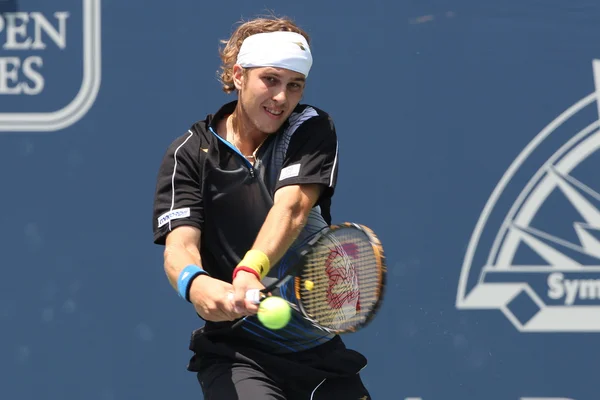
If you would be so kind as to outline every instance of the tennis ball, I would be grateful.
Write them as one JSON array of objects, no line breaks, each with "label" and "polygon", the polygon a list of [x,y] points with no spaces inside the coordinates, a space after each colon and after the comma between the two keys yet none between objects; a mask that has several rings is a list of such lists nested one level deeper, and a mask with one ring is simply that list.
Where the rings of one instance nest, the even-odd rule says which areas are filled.
[{"label": "tennis ball", "polygon": [[259,306],[257,317],[262,324],[269,329],[276,330],[285,327],[291,318],[291,308],[287,302],[280,297],[274,296],[270,296],[262,301]]},{"label": "tennis ball", "polygon": [[305,281],[304,285],[306,290],[310,290],[309,291],[313,289],[314,287],[314,283],[312,281],[308,280],[306,281]]}]

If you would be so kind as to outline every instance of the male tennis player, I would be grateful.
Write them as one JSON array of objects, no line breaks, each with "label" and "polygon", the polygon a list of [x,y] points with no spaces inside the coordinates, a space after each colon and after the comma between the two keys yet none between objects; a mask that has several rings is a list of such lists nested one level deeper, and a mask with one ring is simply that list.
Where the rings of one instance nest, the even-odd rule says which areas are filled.
[{"label": "male tennis player", "polygon": [[[220,77],[225,93],[237,92],[237,98],[195,124],[168,147],[158,174],[153,216],[154,242],[165,246],[164,267],[169,281],[182,298],[191,303],[206,325],[193,333],[190,348],[194,353],[187,368],[196,373],[206,400],[322,399],[370,399],[358,373],[366,366],[365,356],[346,348],[339,336],[323,333],[295,315],[284,329],[268,330],[256,319],[257,306],[245,299],[245,291],[254,288],[261,289],[284,274],[300,247],[314,233],[331,223],[330,207],[338,172],[338,144],[334,125],[328,114],[311,105],[299,105],[313,61],[307,34],[287,18],[259,18],[241,24],[221,49],[222,69]],[[289,288],[284,287],[278,294],[289,299]],[[244,317],[243,324],[232,330],[233,322]]]}]

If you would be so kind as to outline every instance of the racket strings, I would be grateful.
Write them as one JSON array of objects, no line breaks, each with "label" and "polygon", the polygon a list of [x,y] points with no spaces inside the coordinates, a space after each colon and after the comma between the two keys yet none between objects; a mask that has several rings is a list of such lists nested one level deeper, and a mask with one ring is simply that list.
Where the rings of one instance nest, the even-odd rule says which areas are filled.
[{"label": "racket strings", "polygon": [[317,251],[313,251],[308,259],[300,279],[300,295],[303,306],[307,314],[316,320],[320,324],[334,330],[343,331],[361,324],[370,316],[380,296],[381,286],[381,278],[379,274],[378,257],[369,238],[362,232],[352,229],[345,230],[341,229],[328,237],[328,241],[323,243]]}]

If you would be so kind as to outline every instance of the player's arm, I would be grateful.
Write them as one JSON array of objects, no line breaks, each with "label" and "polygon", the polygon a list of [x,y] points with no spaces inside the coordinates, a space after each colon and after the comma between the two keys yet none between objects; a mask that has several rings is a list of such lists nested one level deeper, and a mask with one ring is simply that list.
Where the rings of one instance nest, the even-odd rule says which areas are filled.
[{"label": "player's arm", "polygon": [[[194,306],[199,315],[207,321],[232,321],[242,316],[234,311],[232,303],[228,299],[228,293],[233,291],[232,285],[226,282],[212,278],[207,274],[200,274],[195,276],[189,285],[189,300]],[[197,227],[181,225],[176,228],[167,235],[164,253],[164,267],[168,280],[176,291],[181,291],[177,284],[182,278],[185,268],[189,266],[203,268],[199,249],[201,236],[201,231]]]},{"label": "player's arm", "polygon": [[[275,194],[274,203],[265,220],[250,251],[242,262],[242,266],[248,260],[252,261],[252,257],[266,258],[269,265],[274,264],[281,259],[299,235],[306,223],[311,210],[317,201],[323,189],[320,184],[308,184],[304,185],[291,185],[280,188]],[[245,293],[250,289],[263,289],[264,287],[256,274],[245,270],[236,271],[233,283],[235,294],[235,308],[246,314],[255,314],[258,310],[258,306],[245,299]]]},{"label": "player's arm", "polygon": [[203,268],[199,250],[204,216],[201,177],[202,162],[200,156],[200,138],[192,132],[188,132],[175,140],[168,148],[163,158],[158,174],[154,201],[153,220],[154,242],[165,246],[164,251],[164,269],[171,286],[184,298],[193,304],[199,315],[206,320],[212,321],[233,320],[241,316],[234,312],[231,302],[227,301],[227,293],[233,291],[232,285],[210,277]]},{"label": "player's arm", "polygon": [[[185,267],[189,265],[196,265],[202,268],[199,246],[201,237],[201,233],[199,229],[193,226],[179,226],[169,233],[166,238],[164,252],[164,269],[167,277],[172,287],[177,291],[178,289],[178,279]],[[208,275],[202,275],[195,279],[205,278]]]},{"label": "player's arm", "polygon": [[285,186],[277,190],[274,197],[274,203],[261,229],[253,246],[253,249],[257,249],[266,254],[270,261],[270,264],[274,264],[280,260],[297,238],[306,223],[311,210],[315,205],[324,189],[323,185],[317,184],[307,184],[303,185],[293,185]]},{"label": "player's arm", "polygon": [[274,203],[253,245],[236,269],[233,282],[236,290],[235,300],[238,307],[244,307],[252,313],[255,309],[250,302],[244,302],[244,294],[247,289],[262,288],[257,285],[260,278],[265,276],[269,268],[280,260],[298,237],[307,222],[309,214],[319,199],[332,196],[337,176],[337,137],[331,120],[325,117],[319,117],[308,121],[298,128],[290,142],[275,191]]},{"label": "player's arm", "polygon": [[337,177],[338,149],[336,132],[332,120],[325,116],[320,116],[308,120],[301,125],[291,139],[277,184],[275,188],[274,203],[255,241],[253,248],[261,250],[268,256],[271,265],[277,263],[284,255],[297,238],[307,222],[309,214],[321,198],[332,196]]}]

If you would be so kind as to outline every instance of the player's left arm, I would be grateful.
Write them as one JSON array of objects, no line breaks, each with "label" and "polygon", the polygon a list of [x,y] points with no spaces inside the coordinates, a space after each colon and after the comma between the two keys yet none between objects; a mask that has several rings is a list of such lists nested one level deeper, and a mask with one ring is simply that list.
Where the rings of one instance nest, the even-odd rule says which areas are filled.
[{"label": "player's left arm", "polygon": [[271,266],[280,260],[297,238],[304,227],[306,223],[311,210],[314,206],[325,189],[324,185],[318,184],[296,184],[285,186],[277,190],[274,197],[274,203],[254,243],[253,248],[261,251],[266,254],[269,259]]},{"label": "player's left arm", "polygon": [[[309,120],[299,127],[292,138],[275,188],[274,203],[265,220],[252,247],[246,257],[241,261],[240,266],[251,263],[260,264],[260,256],[266,256],[265,262],[269,267],[275,264],[283,257],[305,226],[312,208],[325,196],[332,196],[337,177],[338,148],[336,132],[332,121],[326,116],[319,116]],[[253,274],[242,270],[237,272],[234,286],[240,288],[236,292],[236,304],[243,306],[243,294],[247,288],[256,288],[249,281],[258,280]],[[266,275],[268,269],[263,271],[262,276]],[[237,285],[238,275],[241,279]],[[252,307],[246,303],[246,308]]]},{"label": "player's left arm", "polygon": [[[257,264],[272,265],[282,258],[285,253],[296,239],[305,225],[311,210],[318,199],[323,190],[322,186],[318,184],[304,184],[300,185],[289,185],[281,188],[275,193],[273,205],[264,222],[252,248],[240,263],[240,266],[255,268]],[[264,289],[263,285],[255,274],[246,270],[235,271],[233,281],[235,310],[244,314],[255,314],[258,310],[258,306],[249,301],[245,300],[245,293],[251,289]],[[268,269],[265,270],[262,276],[266,275]],[[266,258],[265,263],[260,260]]]},{"label": "player's left arm", "polygon": [[299,126],[290,141],[275,188],[274,203],[255,241],[253,248],[264,252],[268,257],[271,265],[277,263],[284,255],[297,238],[304,227],[311,211],[322,197],[331,197],[337,180],[338,148],[337,136],[333,122],[327,115],[321,115],[309,119]]}]

